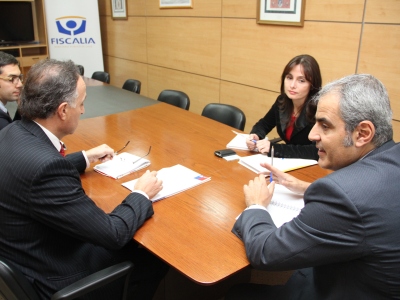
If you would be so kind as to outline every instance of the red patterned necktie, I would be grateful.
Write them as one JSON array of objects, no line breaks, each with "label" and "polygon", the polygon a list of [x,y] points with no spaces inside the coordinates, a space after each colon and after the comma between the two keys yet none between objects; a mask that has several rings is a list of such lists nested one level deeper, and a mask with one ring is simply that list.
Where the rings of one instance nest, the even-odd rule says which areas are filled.
[{"label": "red patterned necktie", "polygon": [[65,155],[65,151],[64,147],[62,143],[60,143],[61,146],[60,151],[59,151],[62,156],[65,157],[66,153]]}]

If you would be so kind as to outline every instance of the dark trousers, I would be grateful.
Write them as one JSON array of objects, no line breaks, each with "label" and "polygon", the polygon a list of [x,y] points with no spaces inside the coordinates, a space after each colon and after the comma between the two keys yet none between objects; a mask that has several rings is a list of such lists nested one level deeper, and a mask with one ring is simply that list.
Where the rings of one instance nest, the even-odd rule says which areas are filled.
[{"label": "dark trousers", "polygon": [[225,297],[225,300],[264,300],[268,299],[279,300],[310,300],[317,299],[314,289],[313,278],[313,269],[311,268],[296,270],[285,285],[267,286],[269,285],[253,284],[249,283],[236,285],[230,289]]}]

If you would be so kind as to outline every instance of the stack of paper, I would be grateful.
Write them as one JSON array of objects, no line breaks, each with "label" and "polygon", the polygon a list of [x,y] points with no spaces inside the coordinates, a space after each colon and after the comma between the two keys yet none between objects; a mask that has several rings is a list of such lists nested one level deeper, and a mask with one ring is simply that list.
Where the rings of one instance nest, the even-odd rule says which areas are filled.
[{"label": "stack of paper", "polygon": [[[194,171],[179,164],[168,168],[161,169],[157,173],[157,177],[163,181],[163,189],[156,195],[151,199],[154,202],[165,198],[181,192],[206,182],[210,181],[211,177],[206,177]],[[122,185],[133,192],[137,179],[123,183]]]},{"label": "stack of paper", "polygon": [[150,165],[150,161],[144,158],[139,158],[141,157],[128,153],[124,152],[115,156],[112,160],[107,161],[107,162],[96,165],[94,168],[95,171],[103,175],[111,177],[117,179],[136,171],[144,168]]},{"label": "stack of paper", "polygon": [[[317,161],[313,160],[305,159],[281,158],[273,158],[273,166],[284,172],[285,172],[305,167],[317,164]],[[258,174],[264,172],[270,172],[265,168],[260,166],[260,162],[265,162],[271,164],[271,158],[266,155],[261,154],[254,155],[243,157],[239,160],[239,163],[249,169]]]}]

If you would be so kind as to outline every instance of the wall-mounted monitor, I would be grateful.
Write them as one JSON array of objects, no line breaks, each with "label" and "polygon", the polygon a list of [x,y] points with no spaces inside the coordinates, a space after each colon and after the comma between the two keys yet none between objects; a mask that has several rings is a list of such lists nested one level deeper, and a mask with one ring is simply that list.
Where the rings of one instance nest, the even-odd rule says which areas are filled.
[{"label": "wall-mounted monitor", "polygon": [[35,5],[34,1],[25,0],[6,1],[0,0],[0,46],[3,45],[21,44],[34,43],[38,41]]}]

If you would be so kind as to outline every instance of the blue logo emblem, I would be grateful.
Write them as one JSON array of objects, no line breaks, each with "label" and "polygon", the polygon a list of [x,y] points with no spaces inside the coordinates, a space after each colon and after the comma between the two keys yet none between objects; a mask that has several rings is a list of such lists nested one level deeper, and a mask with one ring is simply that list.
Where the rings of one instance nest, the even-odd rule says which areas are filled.
[{"label": "blue logo emblem", "polygon": [[56,23],[59,33],[69,35],[77,35],[82,33],[85,32],[86,28],[86,18],[74,16],[66,16],[68,17],[64,17],[58,18],[56,19]]}]

